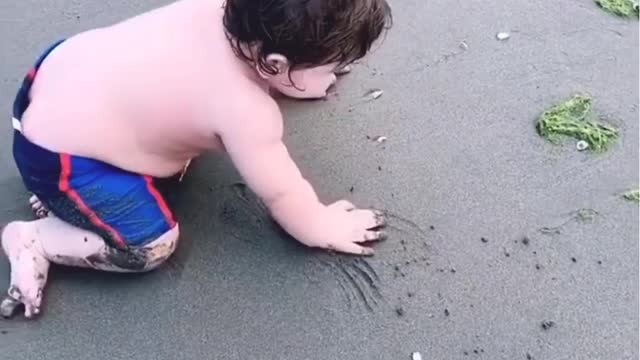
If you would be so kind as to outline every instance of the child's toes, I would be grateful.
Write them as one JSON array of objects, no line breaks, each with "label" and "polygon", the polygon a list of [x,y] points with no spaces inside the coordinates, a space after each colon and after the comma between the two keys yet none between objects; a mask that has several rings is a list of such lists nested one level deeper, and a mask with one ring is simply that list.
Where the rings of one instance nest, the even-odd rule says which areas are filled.
[{"label": "child's toes", "polygon": [[24,314],[26,318],[32,318],[40,314],[42,299],[42,289],[39,289],[34,293],[28,291],[24,292],[20,291],[16,286],[12,286],[8,291],[8,293],[0,303],[0,315],[5,318],[11,318],[17,313],[21,305],[24,305]]},{"label": "child's toes", "polygon": [[25,310],[24,314],[27,319],[31,319],[40,314],[40,308],[32,304],[25,304]]},{"label": "child's toes", "polygon": [[40,311],[42,300],[42,288],[38,288],[34,293],[30,292],[22,297],[21,301],[24,305],[25,309],[25,318],[32,318],[40,313]]},{"label": "child's toes", "polygon": [[30,205],[34,214],[35,214],[37,218],[43,218],[48,216],[49,212],[45,205],[42,203],[36,195],[32,195],[29,200]]},{"label": "child's toes", "polygon": [[44,207],[37,209],[35,212],[36,217],[39,218],[44,218],[48,216],[49,215],[49,211],[45,208]]},{"label": "child's toes", "polygon": [[39,198],[35,195],[31,195],[29,199],[29,202],[32,207],[35,204],[40,202]]}]

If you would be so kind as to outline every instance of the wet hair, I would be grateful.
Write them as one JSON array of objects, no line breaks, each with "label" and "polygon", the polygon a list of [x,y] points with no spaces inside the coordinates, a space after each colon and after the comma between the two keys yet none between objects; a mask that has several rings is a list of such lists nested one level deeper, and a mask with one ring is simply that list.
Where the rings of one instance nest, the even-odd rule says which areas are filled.
[{"label": "wet hair", "polygon": [[265,73],[274,75],[279,71],[273,64],[269,64],[266,59],[269,54],[277,53],[287,57],[291,69],[317,66],[335,63],[346,65],[365,56],[373,44],[392,23],[391,9],[385,0],[226,0],[223,21],[227,37],[236,55],[248,62],[256,65]]}]

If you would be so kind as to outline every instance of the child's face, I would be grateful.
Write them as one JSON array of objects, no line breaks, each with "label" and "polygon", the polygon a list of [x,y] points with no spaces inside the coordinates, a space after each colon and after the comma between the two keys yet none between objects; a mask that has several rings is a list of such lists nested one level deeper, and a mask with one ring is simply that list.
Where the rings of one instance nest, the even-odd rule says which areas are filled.
[{"label": "child's face", "polygon": [[321,98],[325,97],[330,86],[336,82],[336,76],[334,72],[338,64],[334,63],[315,67],[292,70],[289,74],[288,69],[280,73],[269,78],[269,85],[284,95],[294,98],[305,99]]}]

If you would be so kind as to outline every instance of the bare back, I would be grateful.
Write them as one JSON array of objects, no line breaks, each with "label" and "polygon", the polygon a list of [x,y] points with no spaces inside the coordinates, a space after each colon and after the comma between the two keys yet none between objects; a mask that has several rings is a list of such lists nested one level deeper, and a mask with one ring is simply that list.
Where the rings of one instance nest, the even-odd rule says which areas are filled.
[{"label": "bare back", "polygon": [[32,141],[50,150],[98,159],[130,171],[159,177],[172,175],[181,170],[186,161],[205,151],[223,147],[216,133],[221,121],[228,120],[250,87],[254,94],[258,93],[246,75],[246,67],[233,53],[224,34],[222,22],[222,0],[182,0],[111,26],[88,31],[70,38],[52,52],[40,68],[31,92],[32,102],[23,119],[23,132]]}]

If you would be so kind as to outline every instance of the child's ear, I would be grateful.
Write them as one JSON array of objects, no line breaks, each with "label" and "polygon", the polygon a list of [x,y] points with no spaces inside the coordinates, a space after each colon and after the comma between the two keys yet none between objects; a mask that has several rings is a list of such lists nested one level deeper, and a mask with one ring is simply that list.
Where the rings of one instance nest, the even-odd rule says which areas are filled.
[{"label": "child's ear", "polygon": [[[289,67],[289,63],[287,59],[284,55],[273,53],[266,56],[266,62],[267,66],[276,70],[278,75],[279,74],[287,72]],[[266,79],[274,76],[273,74],[265,73],[264,70],[257,66],[258,72],[262,78]]]}]

